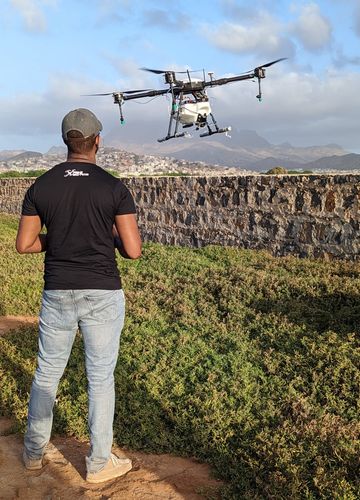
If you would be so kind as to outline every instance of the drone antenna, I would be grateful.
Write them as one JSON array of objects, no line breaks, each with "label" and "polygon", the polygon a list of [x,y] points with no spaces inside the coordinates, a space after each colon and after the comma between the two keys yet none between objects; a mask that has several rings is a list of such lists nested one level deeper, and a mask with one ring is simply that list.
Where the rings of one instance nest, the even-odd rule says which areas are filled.
[{"label": "drone antenna", "polygon": [[[211,81],[212,83],[213,79],[214,72],[208,72],[208,75],[210,79],[210,83]],[[204,79],[205,81],[205,76]]]},{"label": "drone antenna", "polygon": [[189,81],[191,84],[191,78],[189,69],[187,69],[188,79],[189,77]]}]

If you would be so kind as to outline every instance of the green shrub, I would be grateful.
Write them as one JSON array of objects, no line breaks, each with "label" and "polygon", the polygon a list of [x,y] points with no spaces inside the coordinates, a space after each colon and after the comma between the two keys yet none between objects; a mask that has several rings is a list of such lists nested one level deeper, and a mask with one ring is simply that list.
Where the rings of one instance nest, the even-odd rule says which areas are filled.
[{"label": "green shrub", "polygon": [[287,174],[288,172],[286,168],[279,166],[277,166],[267,171],[266,174],[273,175]]},{"label": "green shrub", "polygon": [[[142,259],[132,262],[119,260],[127,301],[127,315],[116,373],[116,390],[115,439],[119,444],[130,448],[195,456],[212,464],[217,472],[228,484],[222,493],[226,498],[262,499],[333,498],[354,500],[360,497],[359,467],[360,445],[359,403],[360,367],[360,264],[270,257],[267,253],[211,246],[198,250],[147,244]],[[2,413],[16,416],[20,429],[24,427],[30,380],[35,367],[36,329],[27,327],[0,339],[0,407]],[[1,298],[3,314],[34,314],[38,307],[41,283],[41,256],[17,256],[12,247],[17,224],[12,217],[2,217],[0,279],[6,278],[6,285]],[[78,334],[65,375],[60,384],[54,424],[55,431],[83,437],[87,435],[87,408],[86,385],[81,339]]]}]

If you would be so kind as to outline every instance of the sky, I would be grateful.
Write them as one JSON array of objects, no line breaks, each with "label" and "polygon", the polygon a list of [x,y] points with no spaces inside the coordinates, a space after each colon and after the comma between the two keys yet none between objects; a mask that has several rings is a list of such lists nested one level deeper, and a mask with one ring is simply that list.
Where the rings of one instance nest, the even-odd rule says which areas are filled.
[{"label": "sky", "polygon": [[164,88],[161,76],[141,71],[141,67],[181,70],[187,69],[211,71],[218,77],[240,74],[267,62],[283,57],[288,59],[268,68],[263,85],[263,102],[256,100],[257,84],[251,81],[235,83],[209,90],[212,108],[220,126],[254,130],[274,144],[289,142],[295,146],[338,144],[347,151],[360,152],[359,131],[360,99],[360,0],[277,1],[269,0],[146,0],[0,0],[0,24],[2,44],[2,78],[0,82],[0,149],[24,149],[45,152],[52,146],[61,144],[60,127],[63,116],[71,109],[86,107],[92,110],[103,123],[103,138],[118,136],[119,141],[141,143],[156,142],[157,137],[166,135],[169,100],[163,96],[151,101],[126,102],[124,106],[125,125],[120,126],[118,110],[110,97],[85,97],[84,94],[143,88]]}]

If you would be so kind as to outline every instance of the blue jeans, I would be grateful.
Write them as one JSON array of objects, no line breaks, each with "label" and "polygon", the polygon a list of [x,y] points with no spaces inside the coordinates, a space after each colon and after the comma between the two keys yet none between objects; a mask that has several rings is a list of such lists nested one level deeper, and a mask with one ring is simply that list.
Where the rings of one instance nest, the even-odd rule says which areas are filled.
[{"label": "blue jeans", "polygon": [[38,363],[31,389],[28,416],[28,426],[24,441],[27,456],[32,459],[40,459],[50,438],[53,416],[53,410],[58,384],[67,364],[77,330],[79,327],[84,340],[86,372],[88,383],[90,451],[86,461],[88,472],[96,472],[102,469],[109,459],[112,445],[115,395],[113,374],[117,361],[121,331],[124,323],[125,307],[123,290],[44,290],[39,321],[39,344]]}]

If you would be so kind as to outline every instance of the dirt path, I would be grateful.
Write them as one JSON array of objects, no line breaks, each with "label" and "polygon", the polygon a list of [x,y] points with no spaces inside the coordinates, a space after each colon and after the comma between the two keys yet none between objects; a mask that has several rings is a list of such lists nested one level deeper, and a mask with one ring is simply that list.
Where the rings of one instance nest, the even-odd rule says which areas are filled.
[{"label": "dirt path", "polygon": [[[88,450],[88,443],[79,441],[74,438],[55,437],[52,442],[55,446],[54,452],[44,458],[45,465],[41,471],[27,471],[23,466],[21,458],[22,452],[22,440],[20,435],[11,433],[12,420],[1,417],[0,422],[0,499],[5,500],[15,499],[30,500],[73,500],[90,498],[97,499],[120,499],[124,500],[141,499],[185,499],[194,500],[208,498],[214,499],[219,498],[218,493],[221,483],[211,477],[209,467],[194,460],[166,455],[143,454],[145,453],[125,451],[115,447],[113,451],[119,456],[127,456],[133,460],[133,469],[124,477],[98,485],[88,484],[85,480],[85,465],[84,458]],[[35,323],[36,319],[27,317],[8,317],[0,317],[0,335],[23,324]]]},{"label": "dirt path", "polygon": [[37,318],[30,316],[13,316],[7,315],[9,316],[0,316],[0,335],[2,335],[7,332],[20,326],[29,324],[33,324],[37,322]]}]

